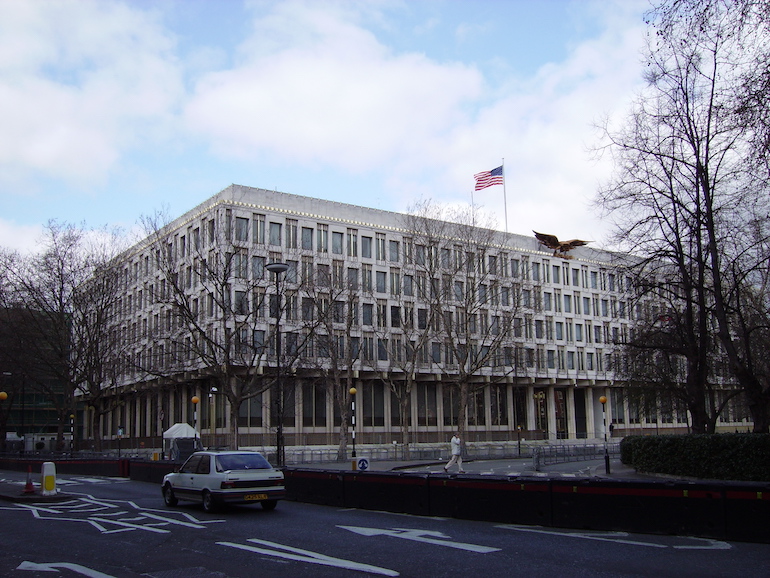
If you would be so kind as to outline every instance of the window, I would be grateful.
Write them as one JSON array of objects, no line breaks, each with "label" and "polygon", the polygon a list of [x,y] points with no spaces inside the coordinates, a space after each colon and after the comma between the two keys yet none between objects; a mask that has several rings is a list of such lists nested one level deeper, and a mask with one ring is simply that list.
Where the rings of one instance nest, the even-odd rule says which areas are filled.
[{"label": "window", "polygon": [[426,309],[418,309],[418,329],[427,329],[427,313],[428,313]]},{"label": "window", "polygon": [[234,276],[240,278],[247,278],[248,274],[248,253],[246,249],[239,249],[233,254],[232,269]]},{"label": "window", "polygon": [[378,327],[387,327],[387,302],[383,300],[377,300],[377,308],[376,312],[377,316],[377,323]]},{"label": "window", "polygon": [[399,306],[391,306],[391,327],[397,328],[401,326],[401,311]]},{"label": "window", "polygon": [[260,279],[264,278],[265,266],[265,257],[261,256],[253,256],[252,259],[252,277],[255,279]]},{"label": "window", "polygon": [[580,284],[580,270],[578,269],[573,269],[571,270],[572,276],[572,285],[575,286],[579,286]]},{"label": "window", "polygon": [[377,344],[377,359],[381,361],[388,361],[388,339],[379,339],[378,337]]},{"label": "window", "polygon": [[391,295],[396,296],[400,295],[401,291],[401,278],[399,269],[390,269],[390,289]]},{"label": "window", "polygon": [[501,301],[501,305],[506,307],[509,306],[510,300],[510,292],[508,287],[501,287],[500,291]]},{"label": "window", "polygon": [[552,270],[553,274],[552,276],[554,285],[555,284],[559,284],[560,282],[560,266],[558,265],[553,265]]},{"label": "window", "polygon": [[564,312],[567,313],[571,313],[572,309],[571,305],[572,303],[572,296],[570,295],[564,295],[563,298],[564,308]]},{"label": "window", "polygon": [[386,241],[384,233],[376,233],[376,260],[385,260],[385,251],[386,247],[385,242]]},{"label": "window", "polygon": [[246,242],[248,241],[249,222],[248,218],[236,217],[235,222],[235,241]]},{"label": "window", "polygon": [[332,264],[332,282],[334,287],[338,289],[344,289],[343,282],[344,262],[340,260],[334,260]]},{"label": "window", "polygon": [[358,247],[358,231],[355,229],[347,229],[347,256],[352,257],[357,257]]},{"label": "window", "polygon": [[269,229],[269,243],[272,245],[281,245],[281,229],[282,227],[280,223],[270,222]]},{"label": "window", "polygon": [[347,277],[348,289],[354,291],[358,289],[358,269],[354,268],[347,268]]},{"label": "window", "polygon": [[376,291],[379,293],[386,293],[386,273],[384,272],[376,271]]},{"label": "window", "polygon": [[362,306],[363,321],[363,325],[372,326],[373,324],[373,311],[374,305],[370,303],[363,303]]},{"label": "window", "polygon": [[343,234],[340,232],[332,232],[332,253],[339,255],[343,253]]},{"label": "window", "polygon": [[389,243],[389,260],[392,262],[398,262],[400,257],[399,252],[400,254],[400,246],[399,248],[400,242],[391,240]]},{"label": "window", "polygon": [[556,322],[555,325],[555,331],[556,339],[559,340],[563,340],[564,338],[564,329],[563,331],[564,326],[563,322]]},{"label": "window", "polygon": [[317,224],[317,251],[323,253],[328,253],[328,245],[329,241],[328,236],[328,225],[324,224]]},{"label": "window", "polygon": [[253,218],[252,222],[253,226],[253,244],[265,244],[265,215],[259,214],[253,214]]},{"label": "window", "polygon": [[413,277],[410,275],[404,275],[403,281],[403,285],[404,295],[409,296],[413,296],[414,294],[413,281]]},{"label": "window", "polygon": [[331,282],[330,266],[325,264],[319,264],[317,267],[316,282],[319,286],[324,287],[329,287]]},{"label": "window", "polygon": [[298,248],[298,222],[293,219],[286,219],[286,247],[290,249],[294,249]]},{"label": "window", "polygon": [[368,264],[364,264],[362,267],[362,284],[363,290],[367,292],[371,292],[373,287],[372,282],[372,266]]},{"label": "window", "polygon": [[361,236],[361,252],[363,258],[371,258],[372,254],[372,237]]},{"label": "window", "polygon": [[313,229],[311,228],[303,227],[301,234],[301,248],[304,250],[312,250],[313,246]]}]

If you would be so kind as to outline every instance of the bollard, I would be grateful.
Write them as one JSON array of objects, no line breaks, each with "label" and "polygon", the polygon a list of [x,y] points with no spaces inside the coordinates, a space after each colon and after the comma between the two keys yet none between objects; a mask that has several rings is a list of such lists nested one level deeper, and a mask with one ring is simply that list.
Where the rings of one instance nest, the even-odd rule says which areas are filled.
[{"label": "bollard", "polygon": [[41,475],[41,494],[44,496],[52,496],[57,493],[56,486],[56,468],[54,462],[45,462],[42,464]]}]

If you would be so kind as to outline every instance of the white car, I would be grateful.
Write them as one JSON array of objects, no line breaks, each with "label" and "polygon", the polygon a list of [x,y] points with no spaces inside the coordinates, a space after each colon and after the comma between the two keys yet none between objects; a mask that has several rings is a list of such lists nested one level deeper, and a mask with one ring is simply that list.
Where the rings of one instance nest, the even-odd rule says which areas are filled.
[{"label": "white car", "polygon": [[199,451],[190,456],[178,471],[165,475],[162,484],[162,493],[166,505],[170,507],[176,506],[179,500],[188,500],[201,502],[205,511],[212,512],[218,504],[231,503],[249,503],[260,502],[264,510],[274,510],[278,500],[285,497],[284,475],[281,471],[274,469],[262,455],[256,452],[244,451]]}]

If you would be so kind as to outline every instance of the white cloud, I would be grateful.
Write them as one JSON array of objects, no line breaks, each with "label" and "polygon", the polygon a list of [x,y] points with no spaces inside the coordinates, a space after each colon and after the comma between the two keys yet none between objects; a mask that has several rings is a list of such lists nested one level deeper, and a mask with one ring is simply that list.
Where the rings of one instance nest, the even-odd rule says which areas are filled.
[{"label": "white cloud", "polygon": [[[603,35],[574,47],[566,61],[545,64],[533,79],[516,78],[497,88],[489,85],[478,68],[469,64],[436,62],[418,53],[394,53],[359,23],[359,14],[344,9],[348,5],[297,1],[274,4],[271,12],[255,16],[254,34],[241,45],[238,65],[201,78],[185,111],[186,124],[221,156],[246,158],[263,157],[296,165],[320,165],[352,172],[376,171],[387,175],[385,185],[403,210],[419,196],[444,201],[470,200],[473,173],[495,167],[505,156],[508,178],[509,230],[526,232],[534,226],[588,236],[601,227],[587,205],[607,167],[591,162],[587,150],[596,135],[591,125],[606,112],[624,108],[639,78],[638,55],[643,31],[637,6],[612,17]],[[489,189],[474,198],[499,216],[500,227],[504,228],[502,191]]]},{"label": "white cloud", "polygon": [[32,171],[55,178],[80,181],[103,177],[138,134],[156,130],[180,96],[180,75],[172,53],[173,44],[158,24],[156,15],[114,2],[85,0],[57,2],[0,2],[0,109],[7,112],[0,117],[0,167],[13,167],[15,172]]},{"label": "white cloud", "polygon": [[254,36],[241,47],[242,60],[236,68],[208,75],[200,80],[185,115],[190,128],[206,138],[220,154],[247,157],[261,153],[302,163],[318,163],[355,172],[376,168],[406,166],[418,161],[426,147],[437,146],[455,124],[465,122],[463,106],[479,97],[483,82],[479,71],[461,64],[440,65],[420,54],[394,54],[370,33],[353,22],[350,14],[315,3],[289,2],[279,4],[272,13],[256,20]]},{"label": "white cloud", "polygon": [[42,233],[42,225],[27,226],[19,225],[10,221],[0,218],[0,247],[25,253],[36,251],[38,247],[38,242]]}]

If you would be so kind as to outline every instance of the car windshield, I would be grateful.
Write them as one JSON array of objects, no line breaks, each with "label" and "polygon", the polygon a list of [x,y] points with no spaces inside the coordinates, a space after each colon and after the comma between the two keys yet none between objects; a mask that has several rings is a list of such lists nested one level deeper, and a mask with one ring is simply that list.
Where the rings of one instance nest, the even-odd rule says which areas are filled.
[{"label": "car windshield", "polygon": [[217,469],[221,471],[238,470],[265,469],[272,469],[267,460],[261,454],[255,453],[249,453],[247,454],[229,454],[217,456]]}]

